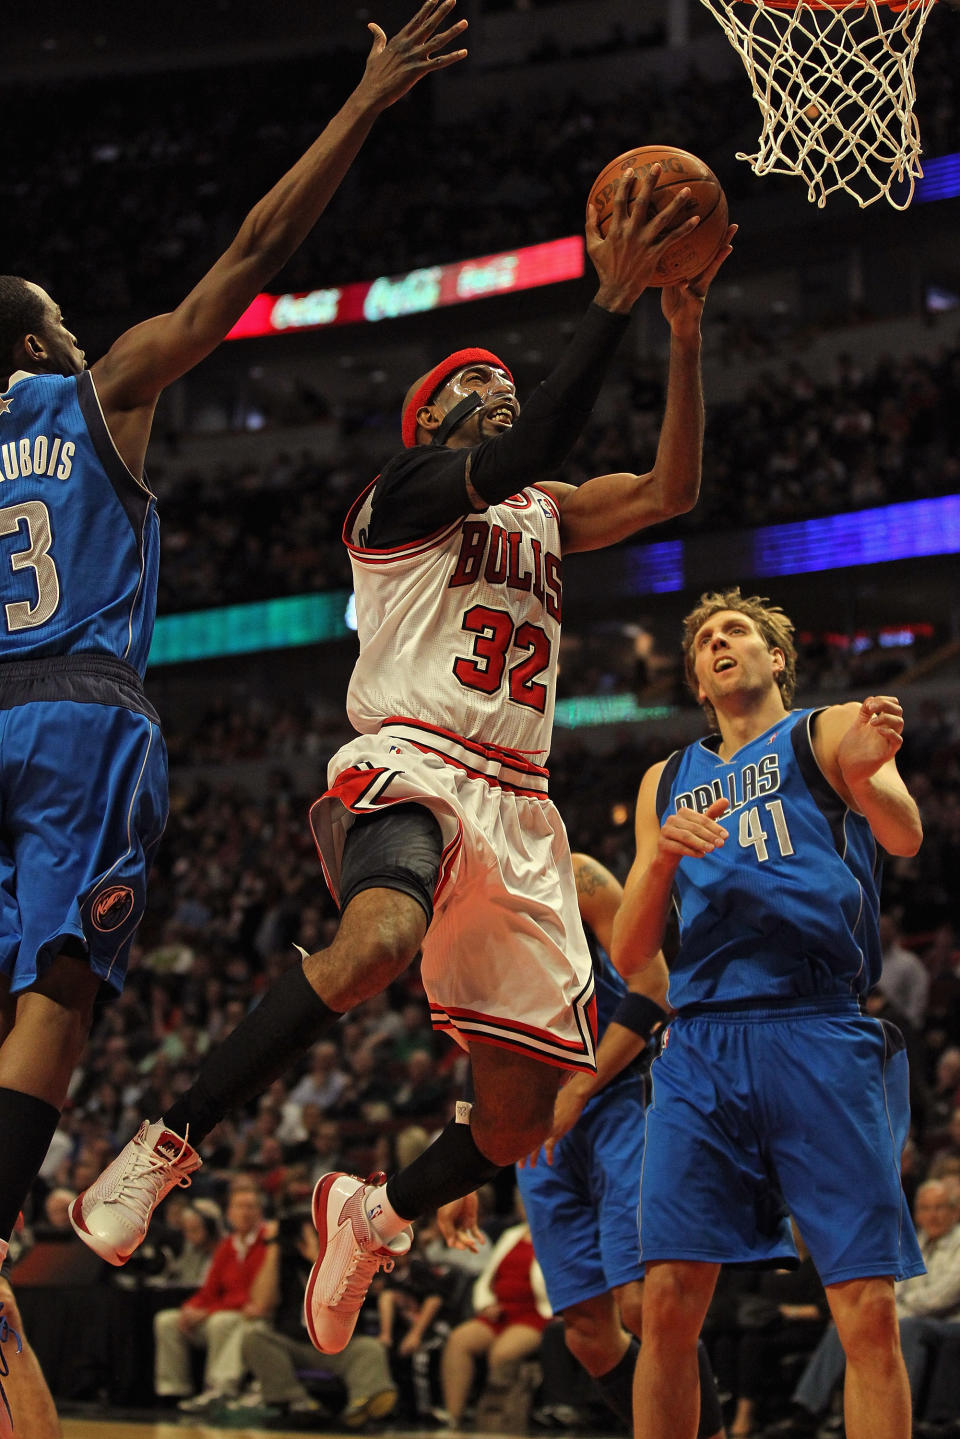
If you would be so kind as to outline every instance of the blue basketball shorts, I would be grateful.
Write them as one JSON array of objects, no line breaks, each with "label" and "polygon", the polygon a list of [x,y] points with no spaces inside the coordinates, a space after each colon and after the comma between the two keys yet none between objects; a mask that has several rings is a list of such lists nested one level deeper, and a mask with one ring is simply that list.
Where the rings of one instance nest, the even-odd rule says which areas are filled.
[{"label": "blue basketball shorts", "polygon": [[637,1203],[644,1142],[644,1089],[641,1080],[630,1077],[614,1083],[591,1100],[575,1127],[557,1144],[551,1166],[540,1153],[536,1167],[517,1167],[517,1182],[525,1207],[535,1252],[545,1280],[549,1301],[555,1313],[642,1277],[637,1238]]},{"label": "blue basketball shorts", "polygon": [[653,1099],[648,1111],[640,1206],[641,1253],[645,1262],[673,1259],[726,1263],[772,1263],[796,1257],[787,1216],[793,1217],[825,1284],[883,1274],[902,1279],[925,1271],[900,1180],[900,1160],[909,1125],[907,1057],[899,1030],[886,1022],[861,1016],[855,1001],[843,998],[814,1005],[789,1004],[753,1011],[742,1009],[678,1017],[670,1026],[663,1049],[652,1065]]},{"label": "blue basketball shorts", "polygon": [[123,988],[131,941],[145,908],[147,875],[166,822],[168,805],[166,749],[158,726],[144,715],[121,707],[61,700],[23,704],[0,712],[0,972],[9,978],[11,994],[33,985],[71,936],[86,951],[91,969],[119,991]]}]

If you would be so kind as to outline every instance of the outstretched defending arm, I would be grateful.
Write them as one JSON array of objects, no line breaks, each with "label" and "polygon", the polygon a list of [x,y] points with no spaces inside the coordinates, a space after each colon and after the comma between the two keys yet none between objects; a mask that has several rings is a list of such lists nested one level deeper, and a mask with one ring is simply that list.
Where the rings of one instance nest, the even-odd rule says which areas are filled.
[{"label": "outstretched defending arm", "polygon": [[465,19],[441,30],[456,0],[427,0],[408,24],[389,41],[378,24],[369,25],[374,40],[359,85],[307,152],[249,213],[229,248],[175,310],[143,322],[123,334],[93,367],[93,376],[114,439],[127,465],[139,476],[155,402],[161,390],[204,358],[219,343],[256,295],[297,249],[322,214],[379,115],[424,76],[453,64],[466,55],[464,49],[438,53],[466,28]]},{"label": "outstretched defending arm", "polygon": [[[667,967],[660,953],[650,965],[630,976],[627,993],[610,1019],[598,1047],[596,1073],[575,1073],[560,1090],[555,1101],[552,1129],[541,1148],[546,1162],[552,1164],[556,1146],[579,1120],[588,1101],[598,1093],[644,1050],[649,1041],[652,1030],[666,1018]],[[582,853],[574,853],[573,858],[581,917],[590,927],[605,950],[611,952],[615,918],[623,898],[623,889],[614,876],[598,861]],[[535,1167],[539,1156],[539,1148],[524,1161]]]}]

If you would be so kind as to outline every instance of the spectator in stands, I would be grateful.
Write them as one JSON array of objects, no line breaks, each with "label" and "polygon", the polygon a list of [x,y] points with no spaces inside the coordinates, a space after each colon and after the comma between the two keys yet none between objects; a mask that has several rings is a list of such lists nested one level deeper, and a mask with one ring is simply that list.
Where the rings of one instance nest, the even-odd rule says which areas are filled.
[{"label": "spectator in stands", "polygon": [[914,1422],[914,1439],[960,1439],[960,1321],[951,1325],[943,1324],[941,1336],[930,1356],[930,1371],[923,1408],[923,1417]]},{"label": "spectator in stands", "polygon": [[957,1173],[960,1162],[960,1105],[953,1110],[945,1131],[931,1138],[932,1155],[929,1172],[931,1178],[938,1178],[953,1173]]},{"label": "spectator in stands", "polygon": [[[238,1169],[264,1168],[265,1147],[272,1141],[276,1141],[281,1122],[281,1112],[272,1099],[265,1096],[258,1102],[256,1118],[239,1134],[231,1166]],[[279,1145],[277,1141],[276,1147],[269,1150],[271,1160],[278,1155]]]},{"label": "spectator in stands", "polygon": [[800,1234],[794,1231],[800,1262],[798,1268],[755,1272],[739,1295],[735,1324],[730,1336],[735,1346],[734,1375],[736,1409],[728,1431],[730,1439],[748,1439],[757,1432],[755,1425],[762,1400],[780,1396],[781,1361],[788,1356],[811,1352],[824,1331],[830,1313],[823,1286]]},{"label": "spectator in stands", "polygon": [[[936,1028],[941,1036],[939,1046],[960,1046],[960,952],[955,925],[947,922],[937,926],[931,942],[925,949],[922,958],[930,976],[930,988],[927,1007],[927,1024],[929,1029]],[[941,833],[937,856],[941,872],[954,877],[957,871],[954,861],[957,851],[956,838]],[[956,1083],[960,1088],[960,1064]]]},{"label": "spectator in stands", "polygon": [[69,1215],[70,1206],[76,1196],[76,1190],[64,1187],[56,1187],[47,1194],[43,1207],[43,1217],[35,1226],[35,1238],[39,1240],[67,1238],[72,1234]]},{"label": "spectator in stands", "polygon": [[332,1040],[322,1040],[313,1047],[308,1073],[295,1084],[290,1093],[290,1101],[296,1105],[313,1104],[323,1113],[335,1108],[348,1083],[348,1076],[340,1066],[337,1046]]},{"label": "spectator in stands", "polygon": [[404,1076],[393,1095],[392,1106],[395,1113],[405,1118],[432,1119],[439,1117],[449,1097],[450,1086],[447,1080],[438,1072],[431,1049],[413,1049],[406,1060]]},{"label": "spectator in stands", "polygon": [[922,1026],[925,1013],[930,981],[928,972],[917,954],[903,945],[898,920],[889,910],[880,914],[880,936],[882,951],[882,965],[879,986],[893,1005],[903,1013],[915,1029]]},{"label": "spectator in stands", "polygon": [[348,1055],[349,1079],[337,1107],[338,1115],[345,1118],[367,1118],[371,1106],[376,1107],[388,1106],[395,1087],[381,1056],[377,1054],[376,1047],[364,1045],[355,1049]]},{"label": "spectator in stands", "polygon": [[[244,1370],[241,1352],[244,1321],[263,1317],[267,1311],[252,1298],[252,1283],[266,1256],[268,1235],[260,1192],[251,1180],[237,1177],[231,1185],[226,1208],[227,1235],[216,1247],[204,1282],[179,1308],[161,1310],[154,1316],[155,1354],[155,1392],[159,1398],[179,1398],[178,1408],[185,1413],[204,1413],[222,1407],[228,1398],[238,1395]],[[203,1390],[194,1396],[189,1349],[202,1347],[206,1352]]]},{"label": "spectator in stands", "polygon": [[204,1284],[215,1253],[224,1236],[224,1222],[219,1206],[211,1199],[198,1198],[180,1210],[178,1222],[180,1237],[179,1246],[169,1256],[159,1280],[164,1287],[199,1288]]},{"label": "spectator in stands", "polygon": [[931,1096],[928,1141],[935,1146],[945,1137],[953,1114],[960,1103],[960,1047],[952,1046],[942,1051],[936,1063],[935,1080]]},{"label": "spectator in stands", "polygon": [[315,1106],[304,1106],[302,1117],[308,1136],[305,1144],[295,1147],[288,1157],[294,1162],[306,1164],[311,1183],[315,1183],[320,1176],[328,1171],[330,1164],[340,1168],[347,1164],[341,1126],[336,1120],[326,1119]]},{"label": "spectator in stands", "polygon": [[436,1379],[436,1361],[453,1324],[460,1318],[464,1288],[461,1278],[445,1262],[435,1265],[428,1263],[419,1251],[419,1234],[415,1237],[413,1250],[398,1263],[390,1273],[379,1278],[367,1301],[368,1306],[375,1300],[378,1325],[378,1340],[389,1357],[390,1369],[398,1389],[401,1417],[422,1424],[430,1424],[438,1399],[433,1389]]},{"label": "spectator in stands", "polygon": [[319,1359],[305,1329],[303,1317],[303,1291],[318,1250],[318,1239],[309,1209],[281,1220],[276,1241],[269,1244],[264,1262],[252,1285],[251,1298],[260,1313],[269,1317],[270,1323],[257,1322],[246,1327],[241,1338],[242,1365],[250,1371],[260,1391],[235,1401],[228,1407],[235,1413],[248,1409],[252,1421],[254,1407],[260,1402],[275,1413],[291,1416],[320,1413],[321,1407],[298,1374],[298,1370],[321,1370],[343,1381],[347,1398],[339,1420],[348,1430],[362,1428],[368,1421],[385,1418],[396,1407],[397,1391],[390,1375],[385,1349],[375,1338],[355,1333],[342,1352]]},{"label": "spectator in stands", "polygon": [[484,1270],[475,1282],[472,1294],[473,1316],[452,1329],[444,1347],[441,1366],[444,1407],[443,1419],[459,1428],[472,1390],[477,1357],[484,1356],[487,1362],[487,1388],[508,1389],[522,1361],[536,1353],[544,1327],[552,1316],[543,1277],[535,1257],[526,1218],[505,1230],[493,1247]]},{"label": "spectator in stands", "polygon": [[[942,1322],[960,1319],[960,1209],[956,1196],[942,1181],[928,1180],[917,1191],[914,1213],[926,1272],[896,1284],[896,1306],[902,1348],[914,1405],[918,1397],[926,1369],[926,1345],[934,1339]],[[808,1439],[816,1433],[844,1371],[844,1355],[835,1326],[829,1325],[792,1394],[792,1413],[767,1432],[778,1439]]]}]

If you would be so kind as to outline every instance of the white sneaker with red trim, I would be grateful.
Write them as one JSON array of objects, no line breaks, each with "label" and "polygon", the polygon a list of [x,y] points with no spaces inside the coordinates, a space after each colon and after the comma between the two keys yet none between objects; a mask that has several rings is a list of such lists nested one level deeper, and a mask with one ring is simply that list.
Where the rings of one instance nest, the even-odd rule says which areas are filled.
[{"label": "white sneaker with red trim", "polygon": [[373,1278],[380,1268],[390,1273],[396,1260],[409,1252],[413,1236],[409,1226],[387,1242],[377,1235],[364,1209],[365,1194],[383,1182],[383,1175],[372,1176],[367,1182],[339,1171],[322,1176],[315,1188],[313,1198],[313,1218],[319,1238],[319,1253],[308,1280],[304,1302],[304,1319],[312,1343],[322,1353],[339,1353],[345,1348],[354,1331],[358,1314]]},{"label": "white sneaker with red trim", "polygon": [[144,1121],[137,1133],[92,1185],[76,1198],[70,1208],[70,1222],[81,1241],[114,1266],[122,1266],[145,1238],[154,1210],[173,1187],[189,1187],[190,1175],[202,1165],[201,1158],[184,1138],[167,1129],[162,1121]]}]

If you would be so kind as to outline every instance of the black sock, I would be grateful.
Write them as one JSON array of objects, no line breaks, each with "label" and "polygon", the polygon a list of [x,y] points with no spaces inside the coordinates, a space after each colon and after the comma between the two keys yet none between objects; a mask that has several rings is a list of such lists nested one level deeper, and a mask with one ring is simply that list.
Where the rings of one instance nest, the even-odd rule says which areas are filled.
[{"label": "black sock", "polygon": [[700,1419],[696,1439],[709,1439],[720,1431],[723,1425],[723,1417],[715,1379],[707,1350],[701,1340],[698,1344],[698,1362],[700,1386]]},{"label": "black sock", "polygon": [[501,1167],[488,1159],[475,1144],[469,1124],[451,1120],[433,1143],[416,1159],[389,1180],[386,1187],[387,1198],[399,1216],[413,1220],[427,1211],[471,1193],[498,1173]]},{"label": "black sock", "polygon": [[280,1075],[341,1017],[317,996],[299,964],[287,971],[272,985],[258,1005],[204,1061],[193,1086],[162,1115],[166,1126],[181,1136],[187,1136],[195,1148],[226,1114],[265,1090]]},{"label": "black sock", "polygon": [[3,1137],[3,1159],[0,1168],[0,1240],[8,1241],[33,1183],[42,1164],[59,1121],[60,1111],[46,1101],[13,1089],[0,1088],[0,1133]]},{"label": "black sock", "polygon": [[640,1347],[636,1338],[632,1338],[623,1356],[612,1369],[601,1375],[594,1378],[594,1383],[608,1407],[625,1422],[632,1432],[633,1418],[633,1398],[634,1376]]}]

